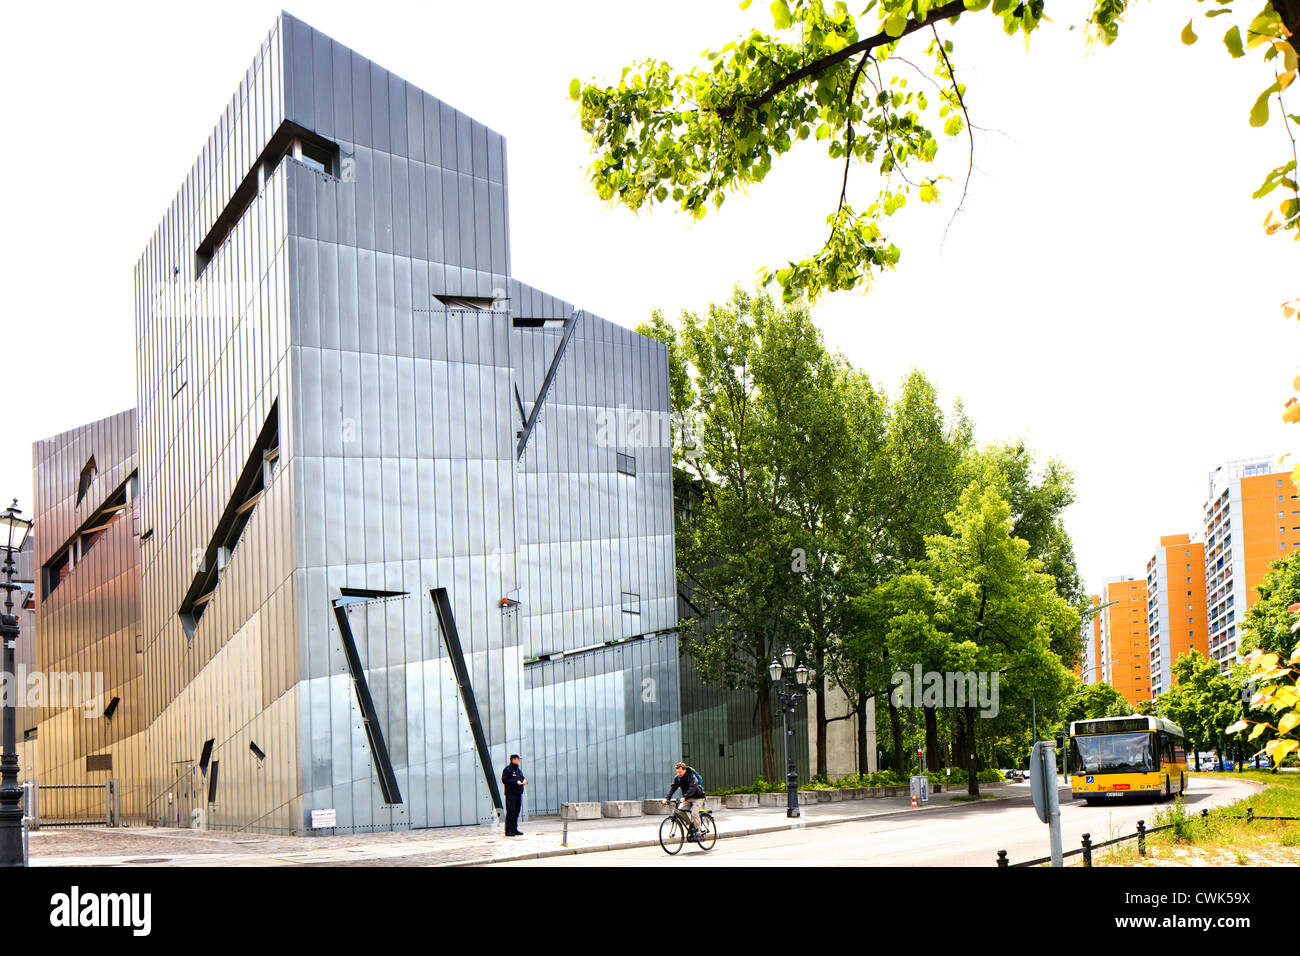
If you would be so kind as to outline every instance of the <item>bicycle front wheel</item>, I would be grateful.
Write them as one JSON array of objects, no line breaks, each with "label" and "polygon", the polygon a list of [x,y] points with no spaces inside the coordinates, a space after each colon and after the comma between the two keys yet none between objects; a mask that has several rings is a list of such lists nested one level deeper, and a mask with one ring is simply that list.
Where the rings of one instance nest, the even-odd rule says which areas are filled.
[{"label": "bicycle front wheel", "polygon": [[701,850],[707,851],[713,848],[716,842],[717,836],[716,824],[711,814],[701,814],[701,822],[699,834],[698,844]]},{"label": "bicycle front wheel", "polygon": [[664,818],[659,829],[659,842],[664,851],[670,855],[675,855],[680,852],[684,844],[685,836],[684,828],[674,814]]}]

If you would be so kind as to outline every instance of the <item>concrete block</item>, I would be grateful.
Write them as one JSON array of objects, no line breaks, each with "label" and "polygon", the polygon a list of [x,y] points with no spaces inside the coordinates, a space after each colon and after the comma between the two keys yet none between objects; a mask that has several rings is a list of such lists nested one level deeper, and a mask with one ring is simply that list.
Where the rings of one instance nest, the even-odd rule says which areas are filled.
[{"label": "concrete block", "polygon": [[641,802],[642,812],[647,815],[666,815],[671,812],[671,807],[665,804],[658,797],[653,799],[646,799]]},{"label": "concrete block", "polygon": [[561,820],[584,820],[601,818],[601,804],[597,802],[570,802],[561,804]]},{"label": "concrete block", "polygon": [[731,794],[724,798],[725,806],[729,809],[744,809],[755,808],[759,805],[758,794]]},{"label": "concrete block", "polygon": [[717,811],[724,808],[722,798],[716,797],[706,797],[703,809],[707,809],[711,811]]},{"label": "concrete block", "polygon": [[757,795],[758,801],[758,805],[762,807],[786,807],[788,798],[786,793],[762,793]]},{"label": "concrete block", "polygon": [[817,791],[798,790],[798,802],[800,806],[805,806],[815,804],[819,802]]},{"label": "concrete block", "polygon": [[823,790],[821,793],[826,795],[823,802],[841,802],[844,798],[844,792],[840,789]]},{"label": "concrete block", "polygon": [[621,800],[617,801],[606,801],[601,804],[602,817],[610,818],[618,818],[639,816],[642,814],[641,803],[635,800]]}]

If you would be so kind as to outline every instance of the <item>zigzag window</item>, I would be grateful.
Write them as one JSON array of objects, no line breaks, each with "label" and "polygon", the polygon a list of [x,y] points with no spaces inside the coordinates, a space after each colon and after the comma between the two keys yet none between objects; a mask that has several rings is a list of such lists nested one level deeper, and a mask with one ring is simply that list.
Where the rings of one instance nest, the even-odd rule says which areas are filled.
[{"label": "zigzag window", "polygon": [[195,276],[201,275],[245,213],[252,206],[267,180],[285,158],[291,158],[319,172],[336,177],[341,173],[340,149],[337,144],[290,122],[284,122],[271,137],[262,153],[247,172],[196,251],[195,258]]},{"label": "zigzag window", "polygon": [[[136,491],[137,473],[133,471],[126,481],[119,485],[65,543],[51,556],[42,569],[43,596],[48,597],[70,574],[72,570],[117,521],[135,496]],[[86,466],[93,467],[93,458]]]},{"label": "zigzag window", "polygon": [[279,449],[277,403],[273,402],[269,414],[240,475],[232,495],[204,552],[202,561],[177,613],[187,637],[191,637],[213,594],[254,509],[269,485],[278,463]]}]

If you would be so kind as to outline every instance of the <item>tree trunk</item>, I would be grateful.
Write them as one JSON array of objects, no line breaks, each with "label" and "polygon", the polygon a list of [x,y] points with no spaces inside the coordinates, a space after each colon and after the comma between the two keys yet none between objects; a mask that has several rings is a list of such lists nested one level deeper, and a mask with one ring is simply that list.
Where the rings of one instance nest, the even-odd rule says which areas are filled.
[{"label": "tree trunk", "polygon": [[1300,0],[1271,0],[1271,4],[1293,37],[1300,32]]},{"label": "tree trunk", "polygon": [[968,756],[967,764],[968,782],[968,794],[973,797],[979,797],[978,771],[975,721],[975,714],[973,706],[967,705],[965,709],[966,749]]},{"label": "tree trunk", "polygon": [[816,723],[816,747],[817,751],[816,774],[828,780],[827,739],[826,682],[824,677],[825,669],[825,649],[819,646],[815,655],[815,663],[817,678],[815,715]]},{"label": "tree trunk", "polygon": [[868,717],[868,696],[860,690],[857,696],[857,766],[859,775],[870,773],[870,756],[867,749],[868,745],[867,721]]},{"label": "tree trunk", "polygon": [[953,726],[950,743],[951,749],[950,766],[959,768],[965,766],[965,760],[962,755],[964,748],[964,728],[963,715],[960,709],[954,708],[954,715]]},{"label": "tree trunk", "polygon": [[889,699],[889,710],[891,725],[894,756],[894,769],[901,774],[905,773],[901,720],[898,710],[893,700],[892,692]]},{"label": "tree trunk", "polygon": [[774,783],[784,778],[777,775],[773,731],[773,714],[770,684],[763,682],[758,689],[758,698],[761,727],[761,738],[763,777],[770,783]]},{"label": "tree trunk", "polygon": [[940,759],[936,707],[924,707],[925,731],[925,748],[926,752],[925,763],[927,769],[933,771],[940,770]]}]

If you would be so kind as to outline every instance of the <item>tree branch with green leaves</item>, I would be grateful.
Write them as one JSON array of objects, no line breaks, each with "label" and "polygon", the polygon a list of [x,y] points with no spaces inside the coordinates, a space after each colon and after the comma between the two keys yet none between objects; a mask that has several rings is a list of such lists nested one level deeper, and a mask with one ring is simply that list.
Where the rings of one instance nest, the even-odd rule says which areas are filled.
[{"label": "tree branch with green leaves", "polygon": [[[1006,34],[1032,35],[1046,19],[1045,0],[871,0],[856,18],[842,1],[829,7],[821,0],[776,0],[770,4],[772,30],[755,30],[703,55],[703,63],[682,71],[654,58],[627,65],[616,83],[571,81],[569,91],[594,154],[589,177],[599,198],[636,210],[671,204],[697,218],[762,182],[778,160],[802,142],[821,144],[829,158],[843,162],[838,200],[826,218],[828,237],[811,255],[761,270],[762,280],[778,284],[786,302],[868,285],[874,275],[897,264],[901,254],[885,233],[886,221],[903,208],[913,193],[923,202],[937,202],[944,177],[934,169],[940,137],[968,136],[967,184],[975,160],[966,88],[959,82],[951,33],[963,13],[997,16]],[[1275,79],[1249,112],[1252,125],[1264,125],[1272,98],[1279,102],[1296,75],[1296,54],[1290,38],[1300,26],[1300,0],[1270,0],[1255,17],[1230,29],[1223,40],[1233,58],[1258,48]],[[1265,223],[1269,232],[1300,227],[1300,194],[1296,190],[1296,146],[1292,135],[1292,159],[1271,170],[1255,196],[1262,198],[1281,187],[1291,195]],[[1116,40],[1128,0],[1094,0],[1085,22],[1089,36],[1108,45]],[[923,35],[937,96],[910,89],[900,67],[917,68],[897,51],[918,44]],[[850,201],[849,176],[854,165],[875,169],[875,199],[858,206]],[[1232,15],[1229,0],[1197,0],[1216,7],[1206,17]],[[1298,118],[1281,107],[1287,133]],[[1190,21],[1183,40],[1195,42]]]}]

